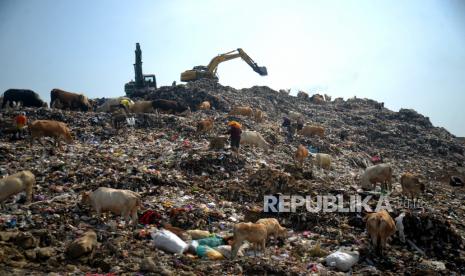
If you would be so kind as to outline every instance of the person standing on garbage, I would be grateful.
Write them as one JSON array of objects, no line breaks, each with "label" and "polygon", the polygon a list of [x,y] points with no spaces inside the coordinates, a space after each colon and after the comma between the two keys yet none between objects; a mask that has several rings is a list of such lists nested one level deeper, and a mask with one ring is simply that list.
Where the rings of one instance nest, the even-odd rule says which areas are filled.
[{"label": "person standing on garbage", "polygon": [[16,129],[15,138],[20,139],[22,139],[24,134],[27,121],[26,113],[25,112],[21,112],[18,116],[15,117],[15,121]]},{"label": "person standing on garbage", "polygon": [[119,107],[123,109],[124,109],[125,113],[128,114],[129,112],[129,107],[130,103],[128,99],[122,99],[120,102],[120,103]]},{"label": "person standing on garbage", "polygon": [[227,134],[230,134],[231,144],[231,148],[234,152],[238,153],[240,145],[241,136],[242,132],[241,128],[241,124],[235,121],[231,121],[227,124],[230,128]]},{"label": "person standing on garbage", "polygon": [[294,127],[291,122],[289,118],[285,117],[283,117],[283,121],[282,126],[283,128],[287,129],[286,137],[288,142],[292,142],[294,133],[295,131]]},{"label": "person standing on garbage", "polygon": [[296,123],[297,127],[297,131],[299,131],[303,129],[304,125],[304,121],[303,119],[299,117],[297,120],[297,125]]}]

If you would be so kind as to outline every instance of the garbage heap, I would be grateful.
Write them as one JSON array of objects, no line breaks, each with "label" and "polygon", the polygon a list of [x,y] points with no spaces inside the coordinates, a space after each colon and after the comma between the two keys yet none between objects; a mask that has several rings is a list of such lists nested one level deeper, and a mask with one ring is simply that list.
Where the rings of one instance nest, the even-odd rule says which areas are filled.
[{"label": "garbage heap", "polygon": [[[1,110],[0,173],[2,177],[26,169],[31,170],[36,177],[32,203],[26,205],[23,193],[6,200],[0,215],[0,269],[9,275],[42,274],[53,272],[62,274],[105,273],[132,275],[139,272],[168,275],[206,275],[217,274],[240,275],[300,275],[319,274],[337,275],[349,270],[357,274],[435,274],[465,273],[464,230],[464,187],[448,185],[450,176],[464,177],[465,144],[442,128],[434,127],[427,118],[412,110],[391,111],[372,100],[355,98],[344,100],[340,98],[317,103],[259,86],[239,90],[208,81],[200,81],[177,86],[161,87],[145,99],[171,99],[190,105],[192,114],[135,114],[136,125],[114,130],[110,125],[111,115],[104,113],[63,111],[55,109],[25,109],[29,120],[49,119],[67,122],[76,141],[60,150],[47,140],[30,144],[29,140],[11,140],[12,120],[19,110]],[[378,190],[366,193],[360,190],[360,175],[367,166],[373,165],[373,156],[379,156],[394,169],[393,192],[388,196],[393,218],[405,212],[403,223],[405,240],[393,235],[383,256],[376,255],[371,249],[363,218],[366,212],[308,212],[303,206],[294,212],[264,213],[264,195],[339,195],[346,200],[353,196],[374,196],[368,203],[373,208],[381,194]],[[226,243],[221,254],[211,254],[211,249],[189,254],[186,246],[195,238],[188,230],[201,230],[208,233],[207,238],[231,236],[234,223],[257,220],[265,217],[276,217],[289,231],[287,238],[267,241],[266,253],[255,256],[245,249],[234,261],[229,258]],[[99,217],[90,207],[81,203],[81,192],[95,190],[99,187],[129,189],[141,194],[142,206],[139,212],[139,224],[134,228],[125,224],[119,216],[109,213]],[[269,151],[244,145],[237,156],[226,147],[214,150],[209,147],[210,138],[226,134],[228,120],[240,121],[244,129],[258,131],[272,147]],[[324,126],[325,137],[304,137],[296,133],[290,142],[281,126],[282,118],[297,111],[307,124]],[[399,176],[408,171],[420,174],[426,184],[426,193],[421,195],[415,206],[402,197]],[[65,253],[69,244],[89,229],[96,231],[98,244],[93,253],[76,259],[69,258]],[[307,159],[301,169],[292,159],[299,143],[314,151],[331,155],[331,168],[326,170],[316,167],[312,158]],[[227,112],[237,104],[262,110],[266,114],[263,122],[257,123],[252,117],[228,116]],[[214,128],[205,134],[197,132],[195,123],[204,118],[214,118]],[[197,110],[198,104],[209,100],[213,108],[207,111]],[[173,241],[175,251],[154,241],[159,239]],[[180,239],[172,240],[171,232]],[[163,227],[170,232],[159,232]]]}]

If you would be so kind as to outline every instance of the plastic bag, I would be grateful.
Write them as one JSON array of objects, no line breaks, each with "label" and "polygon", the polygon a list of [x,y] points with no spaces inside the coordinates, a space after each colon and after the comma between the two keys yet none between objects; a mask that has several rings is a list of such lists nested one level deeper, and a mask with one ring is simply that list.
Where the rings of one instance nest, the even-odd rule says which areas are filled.
[{"label": "plastic bag", "polygon": [[355,251],[353,252],[339,250],[331,254],[326,257],[326,265],[329,266],[335,267],[339,270],[345,272],[350,270],[352,266],[358,262],[359,258],[359,253]]},{"label": "plastic bag", "polygon": [[[221,253],[226,259],[230,259],[231,257],[231,251],[232,249],[230,245],[223,245],[216,247],[215,250]],[[237,255],[237,257],[242,257],[243,255],[243,253],[241,249],[239,249]]]},{"label": "plastic bag", "polygon": [[405,213],[401,213],[398,217],[395,218],[396,223],[396,227],[399,234],[399,239],[402,241],[400,242],[405,242],[405,235],[404,231],[403,218],[405,217]]},{"label": "plastic bag", "polygon": [[135,126],[135,118],[131,117],[130,118],[126,118],[126,119],[128,126]]},{"label": "plastic bag", "polygon": [[224,258],[223,254],[212,248],[208,246],[203,245],[199,245],[196,249],[197,256],[201,257],[202,258],[207,258],[211,260],[220,260],[224,259]]},{"label": "plastic bag", "polygon": [[211,236],[211,237],[200,239],[197,240],[198,244],[201,245],[205,245],[211,247],[217,247],[225,244],[225,242],[223,238],[216,236]]},{"label": "plastic bag", "polygon": [[181,254],[187,249],[188,245],[176,235],[173,233],[167,230],[162,230],[158,232],[152,232],[151,234],[153,241],[154,246],[164,251],[171,253],[176,253]]},{"label": "plastic bag", "polygon": [[209,231],[199,230],[188,230],[187,233],[191,236],[193,240],[204,239],[202,238],[207,238],[211,235]]}]

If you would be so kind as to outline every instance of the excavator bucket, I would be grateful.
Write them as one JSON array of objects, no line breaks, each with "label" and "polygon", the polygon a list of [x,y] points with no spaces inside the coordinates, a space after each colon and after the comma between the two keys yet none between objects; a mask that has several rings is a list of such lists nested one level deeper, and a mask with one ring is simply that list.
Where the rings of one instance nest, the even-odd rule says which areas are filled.
[{"label": "excavator bucket", "polygon": [[267,74],[267,68],[263,66],[264,67],[260,67],[258,66],[254,68],[254,71],[258,73],[258,74],[262,76],[266,76]]}]

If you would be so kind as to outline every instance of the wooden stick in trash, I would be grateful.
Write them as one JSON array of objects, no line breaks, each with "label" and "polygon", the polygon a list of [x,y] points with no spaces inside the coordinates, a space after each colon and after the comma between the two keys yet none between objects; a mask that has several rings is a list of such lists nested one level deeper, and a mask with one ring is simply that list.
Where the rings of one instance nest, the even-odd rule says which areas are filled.
[{"label": "wooden stick in trash", "polygon": [[417,251],[424,256],[426,256],[425,252],[422,250],[411,241],[412,240],[406,239],[407,243]]},{"label": "wooden stick in trash", "polygon": [[45,200],[33,202],[27,205],[24,206],[26,207],[30,207],[28,206],[34,205],[40,203],[50,203],[58,199],[63,199],[67,197],[68,197],[72,196],[70,195],[64,194],[66,195],[60,195],[48,200]]}]

